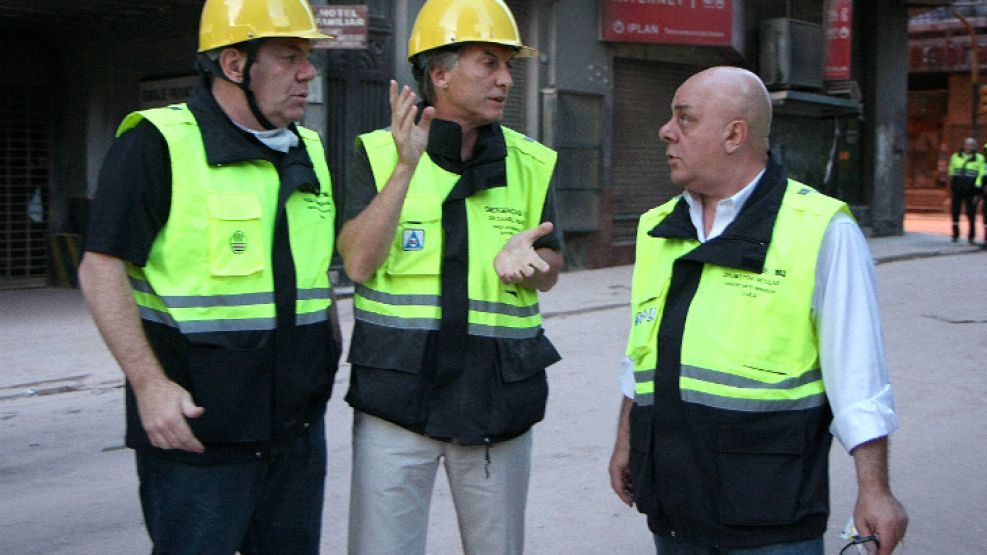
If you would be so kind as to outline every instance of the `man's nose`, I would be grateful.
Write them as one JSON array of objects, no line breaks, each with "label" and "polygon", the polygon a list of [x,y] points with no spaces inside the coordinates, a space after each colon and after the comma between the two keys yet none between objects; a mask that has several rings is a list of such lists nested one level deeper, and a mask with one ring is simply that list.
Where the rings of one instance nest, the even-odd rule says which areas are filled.
[{"label": "man's nose", "polygon": [[318,76],[318,71],[309,59],[306,59],[305,63],[298,73],[298,80],[305,82],[310,81]]},{"label": "man's nose", "polygon": [[672,126],[673,122],[670,120],[660,128],[659,132],[659,136],[662,141],[667,143],[672,141]]},{"label": "man's nose", "polygon": [[496,83],[498,87],[503,87],[509,89],[513,86],[513,78],[510,72],[510,67],[505,63],[501,65],[501,66],[497,76],[497,81]]}]

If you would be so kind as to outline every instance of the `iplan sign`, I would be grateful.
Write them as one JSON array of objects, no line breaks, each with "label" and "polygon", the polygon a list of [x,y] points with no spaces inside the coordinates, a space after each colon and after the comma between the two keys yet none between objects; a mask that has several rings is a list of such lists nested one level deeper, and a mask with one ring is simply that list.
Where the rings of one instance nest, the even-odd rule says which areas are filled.
[{"label": "iplan sign", "polygon": [[601,35],[603,41],[728,46],[733,45],[734,0],[603,0],[601,6]]}]

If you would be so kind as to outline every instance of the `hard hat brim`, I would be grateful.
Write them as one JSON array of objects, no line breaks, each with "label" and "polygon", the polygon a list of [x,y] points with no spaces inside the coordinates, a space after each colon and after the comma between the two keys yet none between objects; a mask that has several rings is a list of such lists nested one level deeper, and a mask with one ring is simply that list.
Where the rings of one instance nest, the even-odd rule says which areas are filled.
[{"label": "hard hat brim", "polygon": [[460,43],[454,43],[446,44],[424,50],[419,51],[412,55],[407,56],[409,63],[414,63],[415,57],[428,51],[456,45],[475,44],[496,44],[515,49],[515,52],[512,58],[536,58],[539,54],[538,50],[532,47],[523,45],[519,46],[515,44],[492,41],[465,41]]}]

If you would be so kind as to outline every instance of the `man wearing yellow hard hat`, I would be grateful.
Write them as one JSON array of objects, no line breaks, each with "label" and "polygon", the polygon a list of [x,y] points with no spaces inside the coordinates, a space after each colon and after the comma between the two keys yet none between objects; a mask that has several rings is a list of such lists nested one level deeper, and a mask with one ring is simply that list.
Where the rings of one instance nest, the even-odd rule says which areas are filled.
[{"label": "man wearing yellow hard hat", "polygon": [[424,554],[428,513],[437,467],[442,460],[454,498],[465,553],[522,553],[532,438],[531,427],[543,418],[547,393],[546,368],[560,357],[542,331],[537,292],[551,289],[562,266],[562,235],[555,227],[556,213],[552,181],[556,152],[499,124],[512,84],[509,65],[515,57],[534,55],[534,50],[522,44],[514,17],[502,0],[428,0],[419,13],[410,36],[408,54],[423,102],[410,89],[391,82],[392,127],[361,135],[347,188],[346,212],[338,243],[346,271],[357,284],[354,299],[355,325],[350,349],[351,379],[347,400],[355,409],[349,536],[350,554]]},{"label": "man wearing yellow hard hat", "polygon": [[204,77],[187,103],[132,113],[124,119],[102,169],[80,279],[93,317],[126,377],[127,446],[135,450],[144,519],[155,553],[319,553],[326,456],[324,417],[340,350],[328,273],[334,238],[334,211],[329,173],[319,135],[296,124],[303,116],[309,83],[317,74],[308,57],[311,39],[330,38],[319,32],[307,0],[206,0],[202,11],[198,63]]}]

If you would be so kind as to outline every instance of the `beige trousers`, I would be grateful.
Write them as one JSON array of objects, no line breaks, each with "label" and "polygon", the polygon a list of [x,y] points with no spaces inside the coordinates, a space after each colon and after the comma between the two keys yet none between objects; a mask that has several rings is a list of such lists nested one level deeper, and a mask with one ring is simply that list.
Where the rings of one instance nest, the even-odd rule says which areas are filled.
[{"label": "beige trousers", "polygon": [[[431,498],[438,465],[443,462],[456,510],[463,549],[467,555],[518,555],[524,552],[524,517],[530,470],[532,435],[530,430],[519,437],[489,446],[463,446],[431,439],[370,415],[357,411],[354,416],[352,474],[349,525],[348,552],[353,555],[424,555]],[[450,546],[432,546],[439,552],[448,552]]]}]

